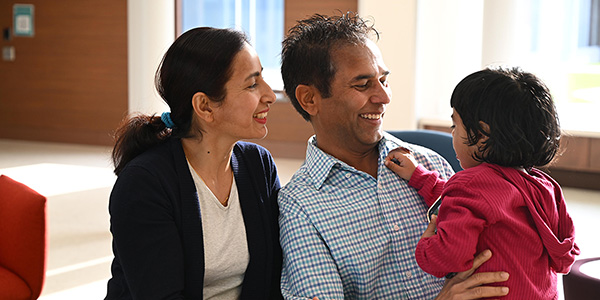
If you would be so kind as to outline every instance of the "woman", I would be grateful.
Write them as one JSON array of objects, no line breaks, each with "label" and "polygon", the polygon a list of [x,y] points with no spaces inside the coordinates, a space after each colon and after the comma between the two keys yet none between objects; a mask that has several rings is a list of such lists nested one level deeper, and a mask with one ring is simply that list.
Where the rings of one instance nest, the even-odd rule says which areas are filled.
[{"label": "woman", "polygon": [[195,28],[181,35],[167,51],[156,74],[156,88],[172,111],[161,116],[139,116],[131,118],[118,130],[113,159],[118,177],[110,197],[111,231],[113,235],[113,251],[112,278],[108,283],[108,299],[281,299],[279,288],[281,253],[278,241],[278,211],[276,199],[280,185],[273,159],[267,150],[257,145],[239,141],[243,139],[263,138],[267,135],[266,116],[276,96],[261,75],[262,68],[258,56],[243,34],[229,29]]}]

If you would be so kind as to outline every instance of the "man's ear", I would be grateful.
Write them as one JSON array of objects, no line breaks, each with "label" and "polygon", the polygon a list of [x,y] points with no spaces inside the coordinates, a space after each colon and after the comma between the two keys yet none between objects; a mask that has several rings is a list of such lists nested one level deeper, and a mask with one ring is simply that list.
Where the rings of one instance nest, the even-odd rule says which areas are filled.
[{"label": "man's ear", "polygon": [[318,111],[318,106],[320,98],[320,94],[315,87],[301,84],[296,87],[295,95],[300,105],[309,115],[314,116]]},{"label": "man's ear", "polygon": [[195,114],[202,119],[206,121],[212,121],[213,117],[213,113],[210,104],[210,99],[205,93],[201,92],[196,92],[192,97],[192,104]]}]

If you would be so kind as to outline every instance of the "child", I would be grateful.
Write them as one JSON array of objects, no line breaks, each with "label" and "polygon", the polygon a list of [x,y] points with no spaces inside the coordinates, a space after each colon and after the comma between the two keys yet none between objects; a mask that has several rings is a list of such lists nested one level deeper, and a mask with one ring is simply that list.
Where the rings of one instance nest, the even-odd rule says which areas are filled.
[{"label": "child", "polygon": [[453,146],[463,169],[446,182],[438,178],[437,172],[431,172],[418,165],[407,149],[399,148],[392,151],[386,159],[386,166],[408,181],[412,187],[419,189],[419,194],[430,201],[441,195],[442,202],[437,219],[437,234],[421,238],[416,247],[416,260],[423,270],[438,277],[470,269],[475,255],[487,249],[492,251],[493,257],[476,271],[507,271],[510,275],[509,280],[501,285],[509,287],[510,293],[503,299],[558,299],[557,273],[568,273],[579,250],[574,241],[574,225],[567,211],[560,186],[551,177],[533,167],[549,164],[558,150],[561,133],[557,114],[549,90],[536,76],[516,68],[488,68],[467,76],[456,87],[451,97]]}]

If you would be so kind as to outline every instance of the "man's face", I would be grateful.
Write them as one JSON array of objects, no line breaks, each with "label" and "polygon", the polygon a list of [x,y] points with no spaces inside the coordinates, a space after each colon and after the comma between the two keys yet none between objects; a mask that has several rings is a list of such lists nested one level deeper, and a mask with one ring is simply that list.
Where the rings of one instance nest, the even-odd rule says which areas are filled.
[{"label": "man's face", "polygon": [[362,45],[344,45],[334,49],[332,53],[332,58],[336,72],[331,84],[331,97],[322,99],[320,105],[318,114],[311,119],[317,130],[317,142],[320,148],[330,150],[334,147],[344,147],[346,151],[363,151],[372,149],[382,137],[381,125],[386,106],[391,101],[391,91],[387,80],[389,72],[383,61],[381,53],[373,41],[368,40]]}]

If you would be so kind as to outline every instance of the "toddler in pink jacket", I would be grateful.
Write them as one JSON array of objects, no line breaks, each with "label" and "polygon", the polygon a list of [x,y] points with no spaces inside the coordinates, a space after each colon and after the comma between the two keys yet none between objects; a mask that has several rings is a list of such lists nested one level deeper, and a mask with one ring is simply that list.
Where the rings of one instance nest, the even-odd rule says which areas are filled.
[{"label": "toddler in pink jacket", "polygon": [[493,254],[492,258],[480,267],[476,272],[507,271],[511,277],[500,285],[509,287],[509,294],[502,299],[558,299],[557,273],[568,273],[579,250],[574,241],[574,225],[567,211],[561,188],[557,182],[535,167],[549,164],[559,149],[561,134],[557,113],[550,93],[545,85],[534,75],[515,68],[488,68],[467,76],[456,87],[451,97],[453,146],[463,169],[447,181],[441,180],[436,172],[429,171],[417,164],[409,149],[397,148],[386,157],[386,166],[405,179],[430,203],[441,197],[436,234],[423,237],[417,244],[415,256],[420,267],[426,272],[439,277],[470,269],[476,254],[490,248]]}]

